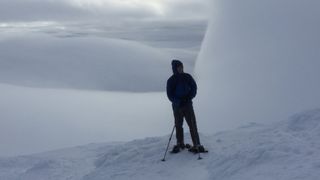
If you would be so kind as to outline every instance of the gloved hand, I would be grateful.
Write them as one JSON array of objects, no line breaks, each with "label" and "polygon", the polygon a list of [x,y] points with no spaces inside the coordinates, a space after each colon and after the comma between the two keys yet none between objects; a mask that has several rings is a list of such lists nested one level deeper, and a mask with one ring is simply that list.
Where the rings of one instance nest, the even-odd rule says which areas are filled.
[{"label": "gloved hand", "polygon": [[183,102],[189,102],[191,100],[190,96],[187,95],[187,96],[182,97],[181,100]]}]

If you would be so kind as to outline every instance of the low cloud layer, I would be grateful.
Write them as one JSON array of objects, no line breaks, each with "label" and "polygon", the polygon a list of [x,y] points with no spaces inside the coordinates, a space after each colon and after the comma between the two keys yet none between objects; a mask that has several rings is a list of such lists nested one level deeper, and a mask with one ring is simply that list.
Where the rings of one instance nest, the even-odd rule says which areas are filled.
[{"label": "low cloud layer", "polygon": [[[73,59],[76,64],[93,62],[90,66],[94,69],[101,67],[93,67],[96,61],[101,62],[106,57],[111,58],[104,64],[111,63],[104,74],[98,70],[99,77],[90,73],[89,78],[92,83],[82,87],[88,88],[112,90],[132,91],[162,91],[163,82],[169,74],[163,63],[176,58],[184,61],[191,72],[206,29],[206,0],[200,1],[191,0],[185,1],[178,0],[170,1],[151,0],[147,2],[138,0],[107,0],[103,1],[95,0],[90,1],[84,0],[28,0],[24,1],[16,0],[0,1],[0,40],[2,53],[0,63],[2,67],[11,66],[13,70],[9,71],[2,68],[0,83],[11,83],[25,85],[30,85],[37,81],[36,86],[48,86],[39,84],[47,78],[51,88],[55,83],[58,87],[65,86],[60,84],[63,78],[54,76],[54,69],[46,72],[52,75],[41,76],[42,72],[34,71],[26,61],[30,61],[34,64],[39,63],[37,66],[52,64],[63,64],[64,60]],[[131,85],[132,74],[136,72],[141,75],[135,75],[144,84],[137,87]],[[74,78],[66,78],[63,84],[74,84],[70,87],[81,87],[74,76],[66,76]],[[128,72],[122,73],[120,69],[112,66],[120,67],[123,63],[135,67]],[[123,80],[121,85],[112,83],[117,80],[100,80],[106,76],[118,77]],[[79,69],[69,66],[71,70],[79,73],[76,77],[83,77],[80,72],[89,73],[77,64]],[[149,74],[144,73],[145,78],[142,78],[143,73],[136,70],[144,64],[149,70]],[[76,50],[92,56],[81,56],[74,58],[74,54]],[[108,86],[102,85],[97,86],[98,81]],[[22,79],[32,78],[26,82]],[[151,81],[150,87],[145,86]],[[66,73],[68,67],[63,68]],[[95,54],[96,49],[101,51]],[[20,56],[15,53],[19,52]]]},{"label": "low cloud layer", "polygon": [[65,38],[58,38],[45,35],[39,36],[23,34],[24,35],[0,41],[0,82],[5,83],[19,85],[40,87],[55,88],[96,89],[95,90],[130,91],[162,91],[165,87],[166,78],[171,74],[170,61],[170,55],[157,49],[134,42],[114,39],[85,37]]}]

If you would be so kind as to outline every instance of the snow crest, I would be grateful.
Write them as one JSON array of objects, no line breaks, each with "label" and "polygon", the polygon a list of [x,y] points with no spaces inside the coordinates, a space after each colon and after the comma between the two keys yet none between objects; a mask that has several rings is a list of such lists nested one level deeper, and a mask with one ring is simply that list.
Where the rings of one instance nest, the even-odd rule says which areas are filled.
[{"label": "snow crest", "polygon": [[[245,180],[249,179],[262,180],[272,180],[276,179],[287,180],[293,180],[297,179],[312,180],[317,179],[320,175],[320,141],[320,108],[294,115],[287,120],[268,125],[252,123],[234,130],[222,132],[212,135],[201,135],[202,143],[209,149],[209,153],[202,155],[204,160],[197,160],[197,155],[184,151],[178,154],[168,154],[166,163],[161,161],[169,137],[146,138],[125,143],[105,144],[91,144],[84,146],[27,156],[7,158],[0,159],[0,179],[13,180],[26,180],[47,179],[64,180],[68,179],[99,180],[154,179],[152,180],[169,179],[230,180]],[[186,134],[186,142],[191,142],[190,135]]]}]

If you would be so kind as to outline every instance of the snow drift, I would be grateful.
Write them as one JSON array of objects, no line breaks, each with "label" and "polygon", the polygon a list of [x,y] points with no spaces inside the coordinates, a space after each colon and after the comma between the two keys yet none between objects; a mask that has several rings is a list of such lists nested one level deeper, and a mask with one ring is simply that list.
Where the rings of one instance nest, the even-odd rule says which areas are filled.
[{"label": "snow drift", "polygon": [[270,125],[265,125],[253,123],[231,131],[221,132],[214,135],[201,135],[203,143],[211,151],[207,154],[203,154],[203,160],[197,160],[197,156],[185,151],[175,155],[169,154],[165,163],[161,159],[169,136],[142,139],[124,143],[94,144],[33,155],[0,159],[0,179],[13,180],[23,179],[28,180],[46,179],[63,180],[100,180],[111,179],[115,180],[138,179],[150,179],[187,180],[191,179],[208,180],[216,179],[221,180],[245,180],[249,179],[270,180],[276,179],[287,180],[314,180],[320,176],[320,154],[319,150],[320,144],[318,140],[320,136],[320,108],[294,115],[288,120]]},{"label": "snow drift", "polygon": [[213,126],[223,129],[238,126],[244,122],[255,121],[264,122],[277,119],[283,119],[289,114],[320,106],[320,86],[319,81],[320,73],[319,69],[320,65],[320,23],[319,19],[320,13],[320,1],[316,0],[301,1],[297,0],[264,0],[260,1],[252,0],[233,1],[216,0],[212,2],[212,14],[211,23],[206,35],[196,66],[196,71],[199,83],[199,118],[208,121],[212,121]]}]

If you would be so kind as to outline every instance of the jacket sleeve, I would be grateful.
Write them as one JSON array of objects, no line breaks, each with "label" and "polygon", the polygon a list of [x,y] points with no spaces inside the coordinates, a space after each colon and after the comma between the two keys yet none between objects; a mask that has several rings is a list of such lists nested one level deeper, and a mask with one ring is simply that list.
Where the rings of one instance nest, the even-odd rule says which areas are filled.
[{"label": "jacket sleeve", "polygon": [[196,96],[197,92],[197,85],[195,81],[191,75],[189,75],[189,79],[190,87],[191,88],[189,94],[189,98],[192,99]]},{"label": "jacket sleeve", "polygon": [[168,100],[169,99],[172,103],[174,100],[173,85],[171,77],[170,79],[168,79],[166,88]]}]

